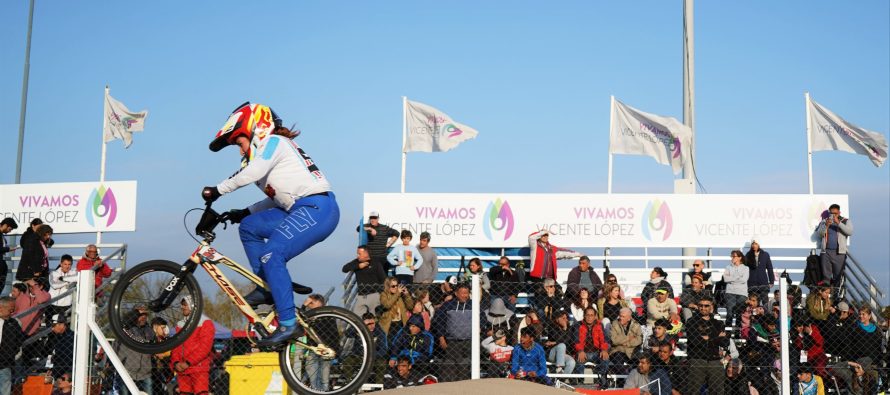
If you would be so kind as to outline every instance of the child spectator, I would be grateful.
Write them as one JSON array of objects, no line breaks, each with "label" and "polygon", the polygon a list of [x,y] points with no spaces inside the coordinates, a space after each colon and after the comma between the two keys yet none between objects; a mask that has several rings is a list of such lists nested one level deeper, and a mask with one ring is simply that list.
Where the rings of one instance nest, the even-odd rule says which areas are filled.
[{"label": "child spectator", "polygon": [[413,236],[411,232],[407,230],[403,230],[400,235],[402,243],[395,246],[393,248],[388,256],[388,261],[395,269],[395,276],[398,280],[400,284],[412,284],[413,280],[414,272],[423,265],[423,258],[416,246],[410,245]]},{"label": "child spectator", "polygon": [[520,334],[520,342],[518,346],[514,348],[512,355],[512,361],[511,374],[516,379],[530,381],[548,385],[552,384],[547,374],[546,359],[543,347],[534,341],[534,332],[529,328],[523,328]]},{"label": "child spectator", "polygon": [[482,341],[481,346],[489,353],[489,362],[487,371],[489,377],[506,377],[510,370],[510,363],[512,359],[513,346],[507,344],[507,332],[502,329],[498,329],[493,334]]}]

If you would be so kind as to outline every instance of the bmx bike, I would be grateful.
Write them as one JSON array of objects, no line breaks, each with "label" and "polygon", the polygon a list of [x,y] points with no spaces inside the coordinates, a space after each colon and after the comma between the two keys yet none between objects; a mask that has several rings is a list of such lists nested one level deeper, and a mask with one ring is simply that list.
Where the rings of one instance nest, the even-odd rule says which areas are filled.
[{"label": "bmx bike", "polygon": [[[208,202],[195,232],[201,239],[197,248],[182,265],[166,260],[152,260],[141,263],[127,270],[116,283],[109,298],[109,323],[117,341],[139,353],[154,354],[166,352],[185,342],[202,321],[202,292],[193,274],[198,266],[202,267],[216,284],[246,318],[248,338],[253,341],[270,335],[279,323],[275,311],[258,312],[251,307],[219,268],[223,265],[258,286],[268,290],[268,285],[258,276],[217,251],[211,244],[216,237],[214,230],[218,225],[227,223],[228,218],[214,211]],[[370,374],[375,348],[370,334],[362,320],[350,311],[339,307],[326,306],[308,310],[297,308],[296,315],[301,336],[277,348],[282,375],[291,389],[302,394],[349,394],[357,392]],[[166,334],[155,334],[151,329],[153,323],[164,323],[175,329]],[[310,288],[292,282],[294,292],[305,294],[312,292]]]}]

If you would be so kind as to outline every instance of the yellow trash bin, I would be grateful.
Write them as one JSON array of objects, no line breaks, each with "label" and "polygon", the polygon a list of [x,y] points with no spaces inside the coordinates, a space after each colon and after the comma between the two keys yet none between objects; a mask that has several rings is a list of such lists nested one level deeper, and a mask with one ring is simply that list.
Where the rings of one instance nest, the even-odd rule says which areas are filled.
[{"label": "yellow trash bin", "polygon": [[283,395],[290,394],[286,382],[281,374],[279,365],[278,354],[270,352],[233,356],[226,364],[226,370],[230,376],[230,394],[259,395]]}]

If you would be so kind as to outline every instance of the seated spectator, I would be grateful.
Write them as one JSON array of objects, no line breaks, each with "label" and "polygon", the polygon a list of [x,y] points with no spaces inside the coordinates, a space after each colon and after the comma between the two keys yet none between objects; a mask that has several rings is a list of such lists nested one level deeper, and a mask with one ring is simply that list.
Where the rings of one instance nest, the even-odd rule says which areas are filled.
[{"label": "seated spectator", "polygon": [[72,368],[72,359],[74,347],[74,333],[69,329],[67,320],[65,316],[60,314],[55,314],[51,319],[51,334],[47,336],[46,340],[47,350],[48,352],[47,357],[51,359],[52,367],[49,373],[53,379],[61,377],[64,373],[71,372]]},{"label": "seated spectator", "polygon": [[[622,289],[618,283],[617,276],[612,273],[608,273],[605,277],[605,285],[612,284],[619,286],[619,295],[621,299],[628,300],[625,296],[624,290]],[[600,292],[596,297],[598,299],[604,297],[605,293],[603,288]],[[632,310],[634,309],[632,306]]]},{"label": "seated spectator", "polygon": [[821,377],[814,374],[814,368],[808,363],[803,363],[798,367],[797,374],[799,389],[799,395],[817,395],[825,394],[825,386]]},{"label": "seated spectator", "polygon": [[[386,333],[378,326],[376,316],[372,313],[366,313],[362,315],[363,323],[370,333],[374,345],[375,353],[375,357],[373,362],[372,375],[367,382],[382,384],[384,379],[384,375],[387,370],[390,353],[390,347]],[[341,367],[345,377],[354,377],[357,370],[363,362],[360,349],[354,349],[351,353],[342,356]],[[355,338],[358,342],[358,334],[353,329],[346,333],[348,337]]]},{"label": "seated spectator", "polygon": [[746,368],[738,358],[732,358],[726,367],[725,391],[727,395],[750,395],[753,385],[753,380],[750,374],[750,370]]},{"label": "seated spectator", "polygon": [[90,244],[86,246],[84,254],[77,264],[77,271],[89,270],[93,270],[96,272],[95,279],[95,286],[97,290],[97,295],[102,295],[98,290],[105,278],[111,277],[112,269],[108,266],[104,260],[100,259],[97,246],[93,244]]},{"label": "seated spectator", "polygon": [[643,354],[638,358],[637,367],[628,374],[623,389],[640,389],[642,394],[663,395],[667,395],[671,394],[671,383],[666,373],[662,371],[654,372],[651,369],[651,360],[649,355]]},{"label": "seated spectator", "polygon": [[576,295],[582,287],[597,295],[603,284],[601,280],[590,264],[590,258],[586,255],[580,257],[578,265],[569,272],[566,285],[567,295]]},{"label": "seated spectator", "polygon": [[859,321],[853,327],[849,339],[845,342],[850,345],[848,355],[849,361],[853,361],[863,365],[876,365],[881,359],[881,354],[882,336],[881,331],[872,320],[872,314],[869,306],[863,303],[858,308]]},{"label": "seated spectator", "polygon": [[652,333],[647,340],[646,349],[656,350],[661,345],[668,344],[675,348],[676,342],[676,337],[667,332],[672,328],[670,321],[663,319],[659,319],[652,324]]},{"label": "seated spectator", "polygon": [[655,321],[662,319],[679,320],[678,309],[676,302],[672,298],[668,299],[668,290],[664,288],[658,288],[655,293],[655,297],[650,299],[647,303],[647,323],[651,328]]},{"label": "seated spectator", "polygon": [[606,342],[602,326],[599,321],[596,309],[590,308],[585,309],[584,320],[576,325],[576,337],[577,341],[574,347],[576,354],[576,361],[581,364],[591,362],[595,364],[595,370],[599,375],[599,383],[601,387],[606,387],[609,368],[610,364],[609,357],[609,344]]},{"label": "seated spectator", "polygon": [[710,281],[711,273],[704,271],[704,261],[700,260],[694,260],[692,269],[683,275],[683,287],[684,289],[692,287],[692,278],[696,275],[700,276],[702,280],[703,285],[706,289],[710,289],[711,285],[712,285]]},{"label": "seated spectator", "polygon": [[429,372],[428,365],[432,357],[433,347],[433,337],[431,333],[423,329],[423,320],[418,314],[408,319],[407,326],[398,331],[393,338],[391,347],[389,364],[390,368],[394,368],[399,358],[406,357],[408,358],[414,370],[423,373]]},{"label": "seated spectator", "polygon": [[409,321],[413,317],[417,316],[421,318],[423,323],[422,329],[427,331],[430,329],[431,321],[431,315],[429,309],[428,311],[424,305],[424,302],[416,297],[417,295],[428,296],[428,292],[424,290],[420,290],[415,296],[414,303],[412,309],[409,313]]},{"label": "seated spectator", "polygon": [[491,305],[488,309],[484,311],[487,321],[490,325],[493,331],[499,329],[503,329],[509,333],[516,326],[514,321],[514,312],[507,308],[503,299],[497,298],[491,301]]},{"label": "seated spectator", "polygon": [[550,385],[551,383],[550,379],[547,375],[547,370],[545,353],[543,347],[539,344],[535,342],[534,334],[531,328],[523,328],[520,334],[520,343],[513,349],[512,358],[511,374],[515,379],[531,381],[543,384]]},{"label": "seated spectator", "polygon": [[543,285],[541,290],[535,292],[533,307],[542,321],[547,325],[551,323],[556,312],[561,311],[567,311],[568,309],[560,289],[553,279],[548,278],[543,281]]},{"label": "seated spectator", "polygon": [[492,297],[504,299],[508,307],[515,306],[518,295],[521,288],[520,278],[518,270],[512,269],[510,260],[505,256],[501,256],[498,262],[498,266],[491,268],[488,273],[488,277],[490,282],[490,293]]},{"label": "seated spectator", "polygon": [[828,378],[825,368],[827,363],[827,357],[824,351],[824,341],[819,329],[816,325],[810,323],[810,319],[804,315],[792,320],[792,327],[796,332],[791,332],[794,348],[799,353],[802,351],[806,353],[807,360],[812,366],[817,375]]},{"label": "seated spectator", "polygon": [[[61,257],[59,266],[49,274],[49,290],[50,300],[62,295],[69,291],[78,280],[78,274],[76,270],[72,270],[73,259],[71,255],[66,254]],[[45,311],[47,319],[49,325],[49,318],[56,314],[65,313],[70,309],[74,294],[71,293],[54,301],[51,305],[46,307]]]},{"label": "seated spectator", "polygon": [[806,308],[809,315],[820,328],[823,329],[827,324],[828,317],[837,311],[833,305],[831,299],[831,287],[827,286],[817,286],[815,290],[816,291],[809,294],[806,299]]},{"label": "seated spectator", "polygon": [[68,394],[72,393],[72,386],[71,371],[67,371],[57,378],[54,383],[54,387],[50,395],[59,395]]},{"label": "seated spectator", "polygon": [[845,340],[849,339],[853,326],[857,325],[857,317],[853,314],[851,314],[851,310],[849,306],[846,302],[842,301],[837,304],[836,313],[830,315],[826,325],[826,329],[822,334],[825,341],[825,352],[839,357],[843,360],[848,360],[845,356],[848,350]]},{"label": "seated spectator", "polygon": [[454,295],[454,286],[458,285],[457,277],[453,275],[449,275],[443,282],[430,289],[430,300],[435,310],[439,310],[444,303],[453,299]]},{"label": "seated spectator", "polygon": [[[18,283],[14,285],[13,294],[17,291],[14,316],[46,302],[51,298],[45,290],[44,281],[43,279],[36,280],[32,278],[25,281],[25,284]],[[24,334],[29,337],[33,335],[39,330],[44,317],[42,309],[38,309],[18,318]]]},{"label": "seated spectator", "polygon": [[382,311],[379,315],[379,320],[378,324],[387,334],[391,335],[398,331],[407,321],[409,312],[413,306],[413,298],[405,285],[400,283],[398,279],[394,277],[388,277],[384,284],[384,290],[380,296],[380,302]]},{"label": "seated spectator", "polygon": [[752,319],[757,316],[762,315],[766,313],[765,309],[759,304],[759,295],[756,293],[751,293],[746,300],[745,307],[741,310],[739,319],[741,331],[740,332],[742,338],[747,338],[748,332],[752,324]]},{"label": "seated spectator", "polygon": [[591,295],[587,288],[581,288],[576,295],[573,296],[569,308],[571,312],[571,318],[573,322],[579,322],[583,320],[583,313],[586,308],[595,305],[595,300]]},{"label": "seated spectator", "polygon": [[611,363],[615,366],[630,363],[632,356],[636,354],[642,343],[642,331],[640,325],[633,319],[631,310],[625,307],[620,310],[618,319],[613,322],[611,326],[610,333],[611,344],[610,357]]},{"label": "seated spectator", "polygon": [[607,283],[604,288],[603,295],[597,302],[597,307],[599,314],[599,319],[605,321],[607,318],[610,322],[618,318],[619,313],[622,308],[630,308],[629,304],[625,299],[621,297],[621,288],[615,283]]},{"label": "seated spectator", "polygon": [[683,292],[680,297],[680,305],[683,307],[682,314],[684,321],[688,320],[698,313],[698,303],[701,298],[705,296],[711,297],[712,295],[710,291],[704,287],[703,277],[699,275],[692,275],[691,286],[684,288]]},{"label": "seated spectator", "polygon": [[683,387],[686,381],[687,375],[686,367],[684,361],[673,355],[674,349],[670,344],[663,344],[658,347],[657,352],[653,348],[652,370],[663,370],[668,376],[670,380],[673,394],[678,395],[684,392]]},{"label": "seated spectator", "polygon": [[342,273],[352,273],[355,275],[356,287],[356,295],[352,309],[353,313],[359,314],[363,314],[367,312],[375,312],[380,303],[380,289],[386,278],[384,270],[379,261],[372,259],[366,245],[357,247],[356,258],[342,266]]},{"label": "seated spectator", "polygon": [[545,331],[547,339],[544,342],[544,346],[547,353],[547,360],[556,365],[556,374],[569,373],[574,373],[576,362],[570,354],[572,350],[574,333],[569,323],[568,314],[566,311],[559,311],[555,313],[554,321]]},{"label": "seated spectator", "polygon": [[384,376],[384,389],[390,389],[406,387],[412,387],[422,385],[422,377],[412,369],[412,365],[409,358],[405,357],[400,357],[397,362],[394,375],[389,373]]},{"label": "seated spectator", "polygon": [[674,295],[671,284],[666,281],[667,273],[660,267],[655,267],[650,274],[650,281],[646,283],[641,293],[642,306],[647,307],[648,305],[648,301],[655,296],[656,290],[661,289],[667,290],[668,299],[673,299]]},{"label": "seated spectator", "polygon": [[478,275],[482,291],[487,293],[490,289],[490,280],[484,271],[482,263],[479,258],[472,258],[468,263],[463,276],[463,281],[469,284],[473,275]]},{"label": "seated spectator", "polygon": [[402,243],[394,245],[387,258],[389,262],[395,269],[395,276],[400,284],[412,284],[415,271],[423,265],[423,258],[416,246],[410,244],[413,237],[412,233],[407,230],[402,230],[400,236]]},{"label": "seated spectator", "polygon": [[516,343],[521,341],[520,336],[522,328],[530,327],[533,331],[533,337],[538,341],[544,332],[544,325],[539,318],[538,314],[533,310],[529,310],[520,322],[516,329],[515,334]]},{"label": "seated spectator", "polygon": [[512,354],[513,346],[507,344],[507,332],[502,329],[497,329],[492,335],[484,339],[481,344],[483,349],[487,351],[490,363],[487,366],[488,377],[506,377],[511,368],[509,364],[512,360]]}]

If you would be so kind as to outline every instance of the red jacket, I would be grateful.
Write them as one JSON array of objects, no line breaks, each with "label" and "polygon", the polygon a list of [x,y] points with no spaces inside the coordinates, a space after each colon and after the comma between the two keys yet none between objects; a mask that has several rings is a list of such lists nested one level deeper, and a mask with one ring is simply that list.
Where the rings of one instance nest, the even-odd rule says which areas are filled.
[{"label": "red jacket", "polygon": [[[176,362],[188,362],[190,366],[184,373],[189,374],[200,372],[209,372],[212,360],[214,336],[215,334],[215,328],[212,320],[202,316],[202,321],[192,334],[187,338],[185,342],[172,350],[170,361],[171,367],[175,367]],[[177,331],[182,328],[177,327]]]},{"label": "red jacket", "polygon": [[[606,341],[601,323],[598,321],[592,325],[589,325],[582,321],[578,326],[577,331],[577,337],[578,341],[574,346],[575,351],[576,353],[581,351],[590,352],[594,349],[598,351],[608,351],[609,345]],[[587,333],[592,330],[592,334]],[[592,343],[590,341],[592,337]]]},{"label": "red jacket", "polygon": [[[538,240],[545,234],[550,234],[545,229],[531,234],[528,239],[530,251],[530,276],[537,278],[555,278],[557,270],[557,260],[582,256],[578,252],[558,247],[548,242],[549,247],[549,251],[542,247]],[[552,273],[543,273],[545,257],[549,252],[552,264]]]},{"label": "red jacket", "polygon": [[[108,265],[103,261],[100,266],[96,273],[95,280],[95,287],[98,288],[102,283],[103,279],[111,276],[112,271]],[[88,259],[88,258],[84,257],[78,261],[76,269],[79,271],[92,269],[96,262]]]}]

